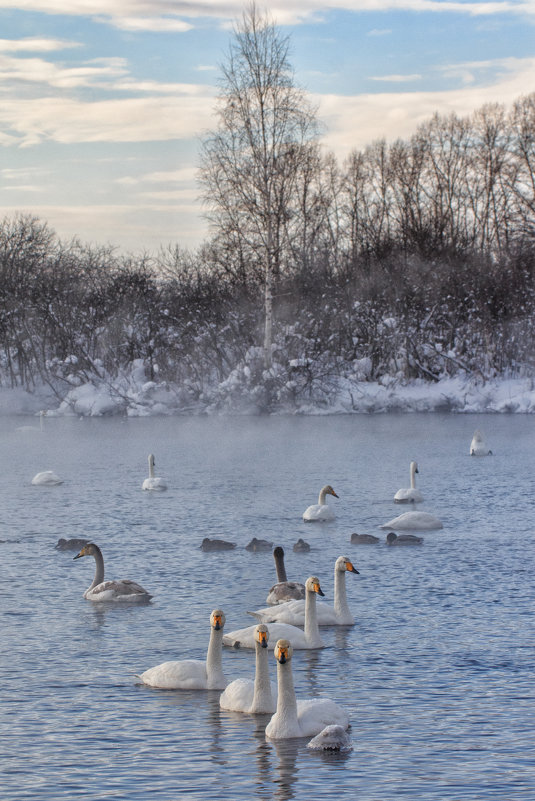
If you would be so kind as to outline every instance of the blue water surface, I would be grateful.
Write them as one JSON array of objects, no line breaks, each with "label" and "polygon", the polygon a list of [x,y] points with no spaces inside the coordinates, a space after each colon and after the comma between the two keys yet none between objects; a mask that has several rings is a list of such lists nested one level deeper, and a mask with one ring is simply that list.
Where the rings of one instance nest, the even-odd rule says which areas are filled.
[{"label": "blue water surface", "polygon": [[[43,431],[17,430],[34,420],[0,417],[3,472],[0,491],[1,623],[0,792],[3,799],[253,799],[328,799],[450,801],[535,798],[534,624],[535,420],[528,416],[409,415],[270,418],[46,419]],[[348,597],[357,625],[322,629],[326,649],[294,652],[293,668],[297,697],[331,697],[348,710],[354,750],[340,754],[309,751],[306,740],[269,741],[263,733],[269,718],[220,711],[217,692],[158,691],[141,685],[135,675],[167,659],[204,658],[209,636],[209,614],[215,606],[225,610],[227,631],[254,623],[245,611],[263,606],[275,576],[272,554],[244,550],[253,535],[284,547],[289,579],[318,575],[327,598],[332,601],[334,560],[343,553],[352,559],[360,574],[347,576]],[[93,577],[94,561],[53,549],[59,537],[93,539],[103,550],[108,578],[134,578],[154,594],[149,606],[99,606],[81,597]],[[426,500],[419,507],[442,518],[444,530],[426,532],[420,548],[388,548],[379,525],[404,510],[392,502],[396,489],[408,485],[410,460],[419,461],[418,485]],[[336,522],[305,524],[300,516],[326,482],[336,489]],[[229,678],[253,676],[254,652],[224,649],[224,669]],[[157,471],[170,485],[166,493],[141,492],[149,451],[156,455]],[[468,456],[473,429],[481,427],[494,454],[481,460]],[[198,549],[203,537],[220,537],[238,543],[235,551],[207,554]],[[31,486],[33,474],[52,468],[65,482],[53,488]],[[379,534],[379,546],[351,545],[353,532]],[[296,554],[291,548],[300,536],[311,544],[310,553]]]}]

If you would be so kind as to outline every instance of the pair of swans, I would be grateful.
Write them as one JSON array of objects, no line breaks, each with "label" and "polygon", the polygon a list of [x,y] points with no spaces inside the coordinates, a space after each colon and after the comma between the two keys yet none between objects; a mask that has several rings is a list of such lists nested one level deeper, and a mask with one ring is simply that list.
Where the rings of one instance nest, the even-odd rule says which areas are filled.
[{"label": "pair of swans", "polygon": [[[427,512],[417,511],[408,511],[392,519],[379,527],[382,529],[392,529],[404,531],[418,530],[425,531],[442,529],[444,524],[434,515]],[[417,463],[413,460],[410,464],[410,487],[398,490],[394,497],[395,503],[418,503],[423,501],[423,497],[415,485],[415,474],[419,472]]]},{"label": "pair of swans", "polygon": [[138,677],[148,686],[163,689],[198,690],[222,690],[229,684],[222,670],[222,640],[225,621],[225,616],[222,610],[214,609],[210,616],[210,636],[206,660],[189,659],[174,661],[167,661],[145,671]]},{"label": "pair of swans", "polygon": [[346,572],[358,574],[350,559],[345,556],[339,556],[335,562],[334,571],[334,606],[320,601],[313,604],[313,609],[307,608],[306,600],[291,600],[275,606],[265,608],[249,613],[262,622],[268,623],[277,622],[289,624],[295,626],[306,626],[308,616],[312,613],[316,618],[318,625],[353,625],[355,620],[348,605],[346,583]]},{"label": "pair of swans", "polygon": [[[265,624],[260,624],[255,627],[256,662],[254,680],[240,678],[230,683],[220,697],[220,707],[225,710],[250,714],[271,712],[272,716],[266,728],[266,735],[272,739],[285,739],[317,735],[325,730],[326,726],[339,726],[345,732],[349,725],[349,720],[345,711],[330,699],[297,700],[294,688],[291,662],[293,650],[288,639],[278,639],[274,652],[277,663],[277,685],[272,684],[269,677],[268,652],[269,629]],[[333,743],[333,735],[340,733],[331,731],[322,738],[324,743],[328,738]]]},{"label": "pair of swans", "polygon": [[142,483],[142,489],[149,491],[163,491],[167,490],[167,484],[163,478],[155,476],[155,458],[152,453],[148,455],[149,475]]},{"label": "pair of swans", "polygon": [[95,602],[145,602],[150,600],[152,596],[138,583],[130,580],[112,580],[104,581],[104,562],[102,553],[99,547],[93,543],[87,543],[73,559],[75,560],[85,556],[94,556],[96,568],[93,581],[82,597]]},{"label": "pair of swans", "polygon": [[325,485],[320,491],[317,504],[314,504],[308,507],[303,514],[303,519],[305,522],[324,521],[335,520],[335,513],[332,507],[327,504],[326,496],[330,495],[337,498],[339,497],[330,485]]}]

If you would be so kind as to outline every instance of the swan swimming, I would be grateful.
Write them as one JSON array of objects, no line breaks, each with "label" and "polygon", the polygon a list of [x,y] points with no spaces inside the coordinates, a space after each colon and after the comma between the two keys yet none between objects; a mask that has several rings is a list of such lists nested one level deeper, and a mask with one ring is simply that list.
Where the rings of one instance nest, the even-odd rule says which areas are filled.
[{"label": "swan swimming", "polygon": [[31,482],[32,485],[49,486],[54,486],[62,484],[63,480],[56,474],[52,470],[48,470],[37,473],[33,478]]},{"label": "swan swimming", "polygon": [[389,532],[386,538],[386,544],[390,546],[402,546],[419,545],[423,543],[423,539],[424,538],[409,534],[396,535],[395,532]]},{"label": "swan swimming", "polygon": [[303,520],[307,522],[334,520],[335,516],[334,510],[326,503],[326,496],[331,495],[337,498],[339,497],[330,485],[326,485],[321,490],[319,494],[318,503],[308,507],[303,514]]},{"label": "swan swimming", "polygon": [[[345,556],[341,556],[336,559],[334,570],[334,606],[321,601],[316,604],[316,614],[319,625],[352,625],[356,622],[349,608],[347,598],[345,577],[347,572],[358,574],[350,559]],[[265,608],[249,613],[259,620],[270,623],[275,622],[287,623],[296,626],[303,626],[305,622],[306,610],[306,601],[300,600],[292,600],[277,606]]]},{"label": "swan swimming", "polygon": [[288,581],[284,561],[284,549],[280,546],[276,546],[273,552],[277,576],[277,583],[271,587],[265,602],[271,605],[283,603],[290,600],[305,599],[305,588],[304,584],[298,582]]},{"label": "swan swimming", "polygon": [[228,683],[222,668],[222,640],[225,616],[221,610],[215,608],[210,615],[210,638],[205,661],[194,659],[175,661],[168,661],[144,671],[139,677],[146,685],[157,688],[164,689],[197,690],[224,689]]},{"label": "swan swimming", "polygon": [[265,624],[258,624],[255,628],[255,647],[256,657],[255,676],[254,680],[240,678],[233,681],[227,686],[220,698],[220,707],[226,710],[253,714],[258,713],[274,713],[276,709],[277,686],[269,680],[268,653],[269,630]]},{"label": "swan swimming", "polygon": [[[318,577],[313,576],[308,578],[305,584],[306,590],[304,622],[304,631],[299,627],[281,622],[268,622],[269,637],[273,640],[277,640],[281,638],[292,638],[293,648],[298,649],[312,649],[326,647],[319,632],[316,608],[316,594],[323,596]],[[253,625],[242,629],[234,631],[223,637],[223,644],[234,647],[255,648],[254,632],[256,627]]]},{"label": "swan swimming", "polygon": [[142,490],[157,491],[162,491],[167,490],[167,484],[163,478],[154,476],[155,458],[153,454],[149,454],[148,458],[149,470],[149,477],[144,480],[142,486]]},{"label": "swan swimming", "polygon": [[346,712],[332,700],[326,699],[296,700],[291,664],[293,649],[288,639],[279,639],[276,645],[274,653],[277,661],[277,677],[278,691],[277,708],[275,713],[267,725],[265,733],[270,739],[286,739],[316,735],[328,725],[336,724],[342,726],[345,731],[349,726],[349,720]]},{"label": "swan swimming", "polygon": [[404,513],[382,525],[378,528],[385,529],[395,529],[403,531],[418,530],[424,531],[427,530],[443,529],[443,523],[436,517],[429,513],[417,511],[411,511]]},{"label": "swan swimming", "polygon": [[318,751],[350,751],[354,749],[349,734],[345,731],[344,727],[337,724],[332,724],[327,726],[307,744],[307,748]]},{"label": "swan swimming", "polygon": [[394,496],[394,503],[418,503],[424,500],[423,496],[420,491],[416,488],[415,479],[415,474],[419,472],[417,462],[411,460],[410,467],[410,487],[399,489]]},{"label": "swan swimming", "polygon": [[150,600],[151,596],[144,588],[134,581],[126,580],[112,580],[104,581],[104,562],[102,553],[99,547],[93,543],[85,544],[73,560],[90,555],[94,557],[96,565],[94,580],[88,589],[84,592],[83,597],[89,600],[99,602],[142,602]]},{"label": "swan swimming", "polygon": [[488,447],[483,436],[482,432],[478,429],[474,433],[470,446],[470,455],[480,457],[490,455],[493,453]]},{"label": "swan swimming", "polygon": [[25,433],[42,433],[44,430],[44,418],[47,414],[46,410],[41,410],[39,413],[39,426],[25,425],[17,427],[17,431]]}]

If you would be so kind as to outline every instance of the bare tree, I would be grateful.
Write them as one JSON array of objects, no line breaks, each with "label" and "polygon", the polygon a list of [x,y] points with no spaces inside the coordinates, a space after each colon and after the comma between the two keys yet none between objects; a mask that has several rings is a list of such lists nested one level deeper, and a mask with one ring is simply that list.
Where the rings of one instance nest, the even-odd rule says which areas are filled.
[{"label": "bare tree", "polygon": [[222,67],[222,88],[217,110],[218,128],[207,134],[203,140],[200,178],[209,210],[208,217],[220,239],[235,241],[248,252],[251,261],[260,260],[264,281],[264,360],[266,369],[271,366],[271,351],[273,308],[273,279],[279,274],[283,260],[287,228],[286,223],[292,212],[300,170],[307,161],[308,148],[314,143],[318,133],[315,115],[302,90],[296,87],[289,59],[289,40],[281,34],[266,12],[262,13],[251,3],[236,28],[226,62]]}]

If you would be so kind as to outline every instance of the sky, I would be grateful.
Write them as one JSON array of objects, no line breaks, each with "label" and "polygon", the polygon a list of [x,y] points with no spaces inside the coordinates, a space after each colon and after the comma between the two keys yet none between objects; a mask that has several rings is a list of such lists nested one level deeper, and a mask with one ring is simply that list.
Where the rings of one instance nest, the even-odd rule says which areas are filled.
[{"label": "sky", "polygon": [[[29,213],[48,223],[61,240],[116,247],[120,254],[149,254],[172,245],[194,249],[210,236],[198,185],[199,143],[204,133],[216,126],[214,110],[221,64],[225,63],[236,21],[241,17],[244,3],[207,0],[0,0],[0,218]],[[516,99],[535,91],[535,0],[277,0],[264,5],[289,41],[296,84],[308,93],[323,127],[322,143],[341,161],[354,149],[360,149],[378,139],[407,138],[433,113],[466,115],[490,101],[509,105]]]}]

